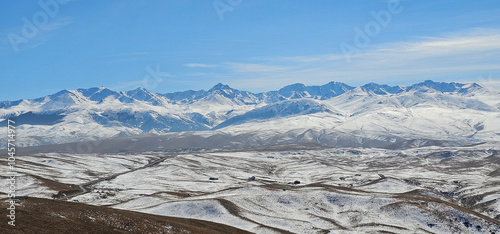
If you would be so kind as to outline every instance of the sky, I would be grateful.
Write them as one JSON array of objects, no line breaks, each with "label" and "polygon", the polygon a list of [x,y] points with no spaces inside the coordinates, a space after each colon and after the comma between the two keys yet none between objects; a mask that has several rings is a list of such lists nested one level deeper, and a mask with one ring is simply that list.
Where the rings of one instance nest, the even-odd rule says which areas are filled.
[{"label": "sky", "polygon": [[143,87],[152,92],[161,93],[189,90],[207,90],[219,82],[241,90],[256,92],[275,90],[290,84],[321,85],[336,80],[356,87],[370,82],[403,86],[428,80],[448,82],[476,82],[491,88],[500,88],[500,0],[473,1],[361,0],[344,1],[320,0],[149,0],[84,1],[80,0],[2,0],[0,12],[0,100],[16,100],[42,97],[62,90],[105,86],[118,92]]}]

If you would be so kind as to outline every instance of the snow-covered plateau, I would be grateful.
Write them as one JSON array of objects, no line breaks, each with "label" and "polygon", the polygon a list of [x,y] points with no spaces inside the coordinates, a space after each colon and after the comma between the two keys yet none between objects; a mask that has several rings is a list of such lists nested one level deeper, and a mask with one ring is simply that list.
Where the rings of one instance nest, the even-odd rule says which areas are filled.
[{"label": "snow-covered plateau", "polygon": [[[500,233],[500,147],[496,144],[485,143],[466,147],[445,147],[431,146],[397,150],[366,148],[323,148],[297,149],[291,144],[288,149],[262,148],[258,150],[206,151],[175,153],[105,154],[72,154],[52,153],[17,156],[16,162],[18,195],[60,199],[159,215],[199,219],[228,225],[257,233]],[[1,183],[8,184],[8,178],[2,176]],[[2,185],[0,192],[7,193],[6,187]],[[1,165],[1,171],[7,171],[7,165]]]}]

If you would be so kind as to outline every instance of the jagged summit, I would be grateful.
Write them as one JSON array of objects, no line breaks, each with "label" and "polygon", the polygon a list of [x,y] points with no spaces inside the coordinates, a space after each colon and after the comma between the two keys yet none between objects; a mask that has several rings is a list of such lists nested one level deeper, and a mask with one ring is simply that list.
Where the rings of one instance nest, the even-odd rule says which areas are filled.
[{"label": "jagged summit", "polygon": [[76,91],[80,93],[84,96],[88,98],[93,101],[101,101],[108,97],[112,96],[116,98],[117,98],[122,95],[121,94],[105,87],[101,86],[102,87],[95,87],[87,89],[79,89]]},{"label": "jagged summit", "polygon": [[382,85],[375,83],[371,82],[360,87],[365,91],[370,91],[376,94],[383,95],[391,94],[395,94],[400,93],[404,91],[404,89],[399,86],[394,86]]},{"label": "jagged summit", "polygon": [[431,90],[442,92],[454,92],[465,93],[476,90],[481,88],[483,87],[476,83],[470,83],[468,84],[464,83],[460,83],[450,82],[451,83],[443,82],[435,82],[431,80],[426,80],[426,81],[408,86],[405,90],[415,90],[423,92],[433,91]]},{"label": "jagged summit", "polygon": [[[112,96],[118,99],[124,97],[137,98],[141,100],[147,100],[151,97],[157,95],[163,96],[173,100],[192,99],[198,99],[209,93],[217,91],[237,92],[250,94],[250,92],[242,91],[231,88],[229,85],[218,83],[207,91],[202,90],[196,91],[192,90],[182,91],[172,93],[158,94],[152,93],[143,87],[139,87],[133,90],[122,92],[115,91],[103,86],[100,87],[82,88],[75,90],[62,90],[56,93],[33,100],[41,100],[47,97],[55,97],[67,95],[74,95],[79,93],[93,101],[101,101],[107,97]],[[308,86],[302,83],[297,83],[285,86],[277,91],[268,91],[257,94],[254,96],[266,96],[268,99],[273,96],[280,96],[275,100],[281,100],[299,98],[304,98],[327,99],[337,96],[354,89],[353,87],[341,82],[332,81],[324,85],[318,86]],[[442,92],[454,92],[465,93],[475,91],[483,87],[476,83],[435,82],[431,80],[425,81],[404,87],[398,86],[390,86],[371,82],[359,87],[365,91],[371,91],[376,94],[382,95],[391,94],[397,94],[406,91],[414,91],[427,92],[432,90]],[[15,101],[4,101],[0,102],[0,107],[6,107],[8,103],[14,103],[22,101],[24,99]]]},{"label": "jagged summit", "polygon": [[227,85],[221,84],[223,83],[219,83],[217,84],[210,89],[209,92],[217,90],[232,90],[232,88]]}]

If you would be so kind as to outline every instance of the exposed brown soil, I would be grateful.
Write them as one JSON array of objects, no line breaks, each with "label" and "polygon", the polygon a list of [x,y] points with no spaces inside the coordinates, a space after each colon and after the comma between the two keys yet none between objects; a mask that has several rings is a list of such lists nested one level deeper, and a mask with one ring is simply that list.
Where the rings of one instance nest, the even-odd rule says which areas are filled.
[{"label": "exposed brown soil", "polygon": [[[198,233],[205,233],[209,234],[222,233],[249,233],[249,232],[222,224],[205,221],[190,219],[159,216],[98,206],[47,199],[24,197],[19,199],[21,205],[16,207],[16,218],[15,227],[8,225],[6,216],[0,224],[1,233],[101,233]],[[5,199],[1,202],[5,204]]]},{"label": "exposed brown soil", "polygon": [[250,219],[245,217],[240,214],[240,209],[237,205],[232,202],[225,199],[219,198],[217,199],[216,199],[221,205],[233,215],[247,221],[258,224],[259,225],[262,227],[281,233],[287,234],[291,232],[284,230],[278,228],[272,227],[258,223]]},{"label": "exposed brown soil", "polygon": [[[405,193],[396,195],[393,197],[396,198],[401,199],[406,201],[428,202],[432,202],[442,204],[460,211],[477,217],[487,221],[500,227],[500,221],[494,219],[474,211],[458,205],[454,204],[450,202],[444,201],[437,198],[428,196],[421,194],[416,193],[412,191],[412,192]],[[406,203],[411,204],[411,202]]]},{"label": "exposed brown soil", "polygon": [[314,214],[310,214],[315,217],[331,223],[332,224],[336,226],[340,229],[343,230],[347,230],[349,229],[339,224],[336,220],[329,218],[324,217],[315,215]]},{"label": "exposed brown soil", "polygon": [[367,226],[374,227],[380,226],[383,227],[387,227],[396,229],[401,230],[408,230],[407,228],[391,225],[376,223],[363,223],[365,224],[360,224],[355,227],[363,227]]},{"label": "exposed brown soil", "polygon": [[77,185],[61,183],[56,181],[44,178],[36,175],[30,174],[30,176],[34,177],[34,178],[43,183],[43,185],[52,190],[60,191],[73,190],[77,190],[78,188],[78,186]]}]

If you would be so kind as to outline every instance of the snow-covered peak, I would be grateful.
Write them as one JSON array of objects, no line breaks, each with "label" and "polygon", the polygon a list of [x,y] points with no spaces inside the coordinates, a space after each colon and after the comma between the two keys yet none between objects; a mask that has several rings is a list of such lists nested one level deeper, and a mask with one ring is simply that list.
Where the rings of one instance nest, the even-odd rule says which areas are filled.
[{"label": "snow-covered peak", "polygon": [[322,86],[320,86],[323,91],[332,93],[336,95],[340,95],[348,91],[353,89],[355,87],[350,86],[346,84],[345,83],[332,81]]},{"label": "snow-covered peak", "polygon": [[400,86],[394,86],[382,85],[375,83],[371,82],[360,87],[365,91],[370,91],[374,93],[375,94],[383,95],[394,94],[400,93],[404,91]]},{"label": "snow-covered peak", "polygon": [[138,99],[139,98],[150,97],[151,95],[151,93],[147,90],[141,87],[139,87],[133,90],[129,91],[126,92],[127,96]]},{"label": "snow-covered peak", "polygon": [[306,97],[310,97],[310,94],[307,92],[306,87],[304,84],[300,83],[296,83],[296,84],[289,85],[282,88],[278,91],[278,94],[288,99],[293,99]]},{"label": "snow-covered peak", "polygon": [[462,93],[468,93],[482,88],[481,86],[476,83],[467,84],[461,83],[457,83],[453,82],[449,83],[445,82],[435,82],[431,80],[426,80],[426,81],[408,86],[407,88],[406,86],[406,91],[410,91],[429,92],[437,91],[445,93],[455,93],[453,92]]},{"label": "snow-covered peak", "polygon": [[126,92],[126,95],[130,98],[140,101],[143,101],[148,102],[154,105],[161,105],[162,102],[161,97],[160,95],[152,93],[145,89],[141,87],[137,88],[137,89]]},{"label": "snow-covered peak", "polygon": [[84,96],[88,98],[92,101],[96,101],[99,102],[105,99],[110,96],[112,96],[116,98],[120,96],[120,94],[116,92],[105,87],[92,87],[94,88],[84,89],[78,89],[77,91],[81,93]]},{"label": "snow-covered peak", "polygon": [[257,97],[252,93],[245,91],[241,91],[230,87],[221,83],[219,83],[203,95],[202,99],[207,100],[212,100],[216,103],[233,103],[239,105],[251,104],[255,104],[259,101]]},{"label": "snow-covered peak", "polygon": [[217,84],[211,88],[208,92],[213,92],[218,90],[221,91],[232,91],[233,89],[227,85],[221,84],[223,83],[219,83]]},{"label": "snow-covered peak", "polygon": [[294,91],[305,91],[307,86],[301,83],[296,83],[294,84],[288,85],[280,89],[279,92],[284,94],[287,93]]},{"label": "snow-covered peak", "polygon": [[298,83],[286,86],[278,91],[276,92],[271,91],[266,93],[268,97],[273,97],[273,95],[279,95],[279,97],[274,99],[278,101],[280,100],[293,99],[306,98],[321,99],[325,100],[342,94],[354,88],[343,83],[339,82],[331,82],[321,86],[307,86],[301,83]]},{"label": "snow-covered peak", "polygon": [[215,128],[216,129],[226,127],[232,125],[245,123],[250,121],[271,119],[276,118],[280,118],[299,115],[307,115],[316,113],[325,112],[333,114],[337,114],[338,111],[334,111],[326,105],[315,100],[309,99],[297,99],[295,100],[287,100],[257,108],[248,112],[244,114],[233,117],[222,123]]},{"label": "snow-covered peak", "polygon": [[74,90],[63,90],[61,91],[56,93],[48,96],[43,99],[43,105],[41,106],[41,110],[48,111],[55,111],[67,108],[88,101],[88,99],[79,92]]}]

